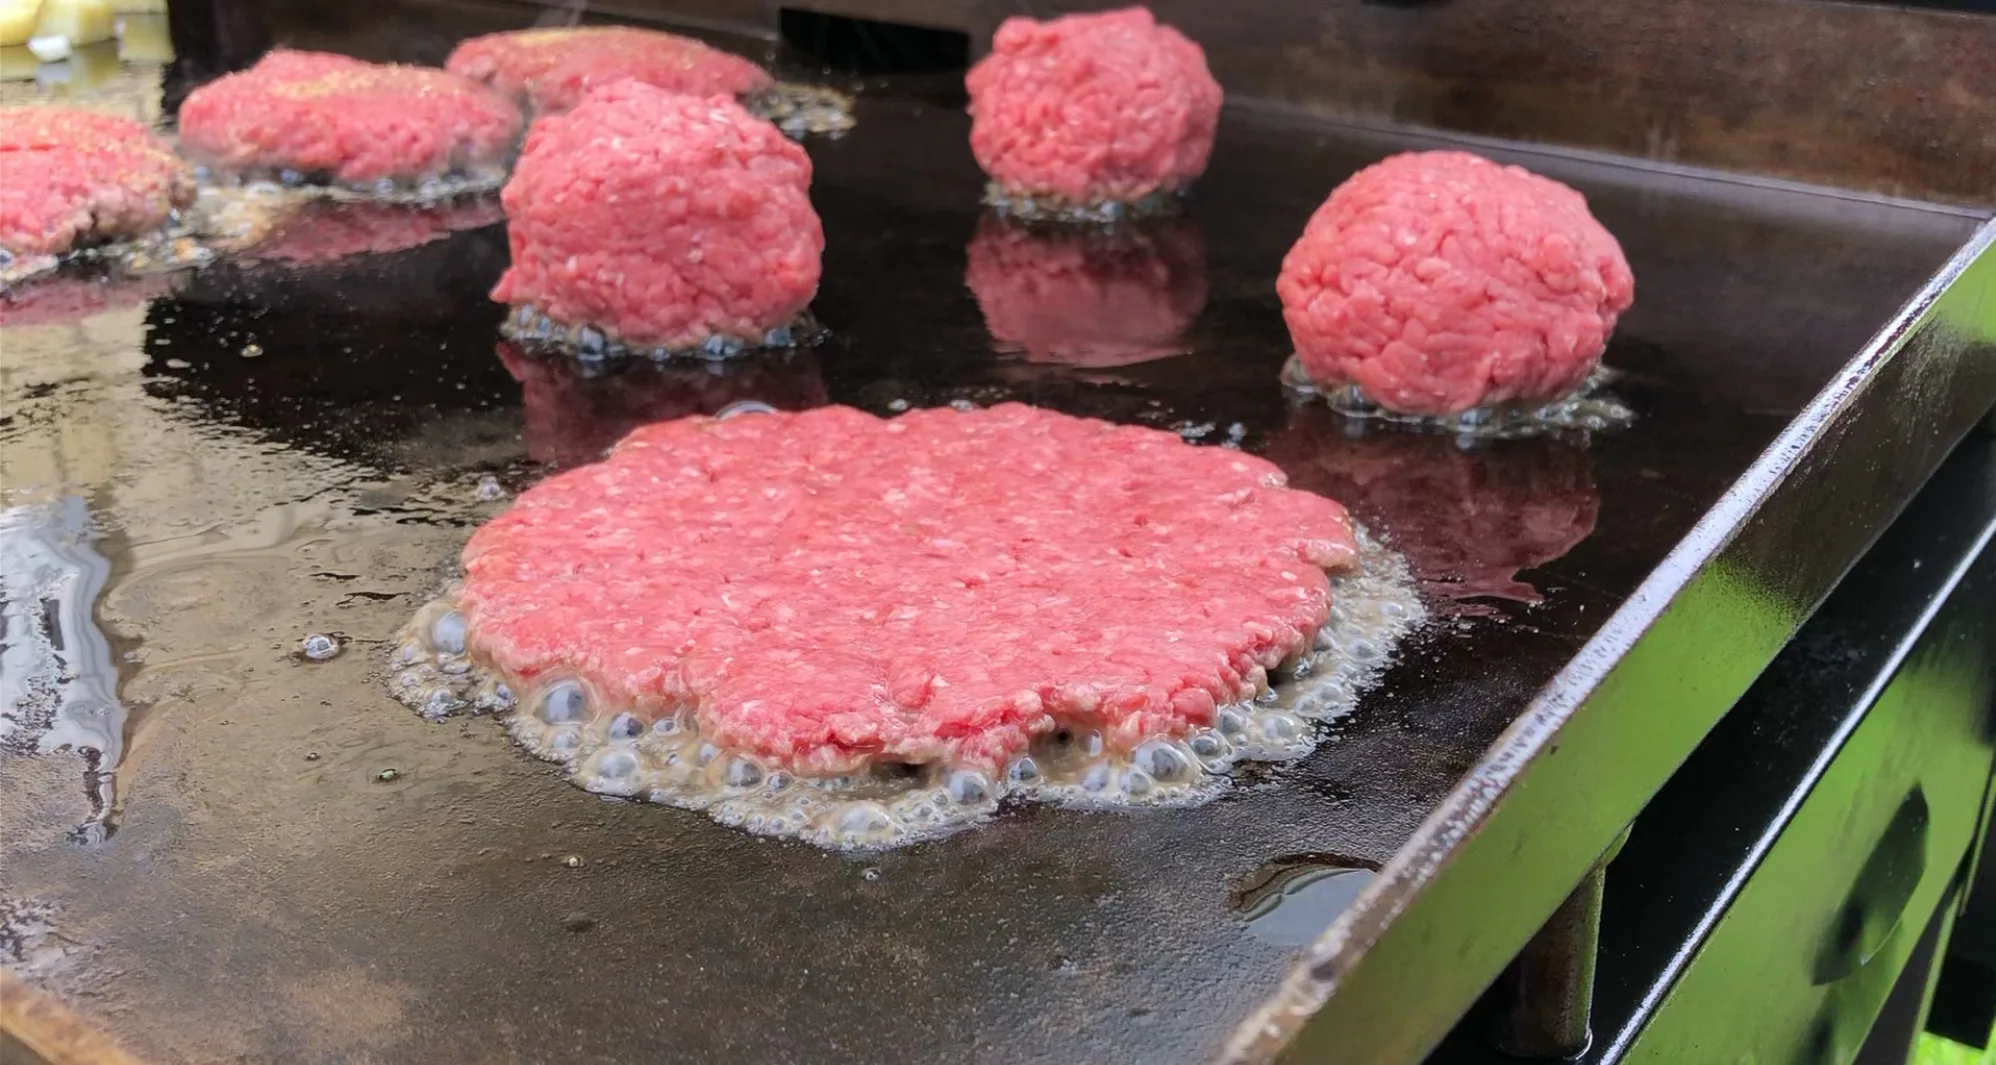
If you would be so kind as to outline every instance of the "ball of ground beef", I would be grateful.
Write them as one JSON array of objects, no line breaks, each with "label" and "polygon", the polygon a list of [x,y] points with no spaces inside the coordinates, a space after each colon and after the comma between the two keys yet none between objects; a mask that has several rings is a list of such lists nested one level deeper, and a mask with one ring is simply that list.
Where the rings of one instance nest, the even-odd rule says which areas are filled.
[{"label": "ball of ground beef", "polygon": [[703,97],[722,95],[741,97],[770,88],[773,83],[768,73],[751,61],[691,39],[659,31],[623,26],[542,28],[490,34],[463,41],[447,58],[446,69],[485,84],[543,114],[567,112],[592,90],[627,78],[671,91]]},{"label": "ball of ground beef", "polygon": [[1570,394],[1594,371],[1618,316],[1633,303],[1633,277],[1617,241],[1592,217],[1581,194],[1563,184],[1464,152],[1430,152],[1395,155],[1352,176],[1317,210],[1284,261],[1276,286],[1299,361],[1309,379],[1326,388],[1354,384],[1374,403],[1399,413],[1445,416],[1488,405],[1544,401]]},{"label": "ball of ground beef", "polygon": [[1088,368],[1105,368],[1133,364],[1183,353],[1182,334],[1206,301],[1205,250],[1200,231],[1188,220],[1158,220],[1153,224],[1120,226],[1113,229],[1026,227],[989,216],[982,220],[968,248],[966,283],[978,302],[991,335],[1004,346],[1019,349],[1029,360]]},{"label": "ball of ground beef", "polygon": [[286,170],[339,183],[408,182],[504,165],[524,120],[514,105],[468,79],[440,70],[409,66],[374,64],[334,54],[280,50],[271,52],[250,69],[217,79],[189,93],[178,114],[181,142],[191,159],[222,171],[237,174]]},{"label": "ball of ground beef", "polygon": [[1042,23],[1023,17],[1008,18],[996,32],[991,53],[973,67],[966,78],[972,119],[971,148],[981,167],[1008,196],[1057,197],[1076,204],[1138,201],[1156,192],[1179,189],[1202,173],[1210,156],[1222,95],[1198,46],[1171,27],[1159,25],[1145,8],[1131,8],[1101,14],[1069,15]]},{"label": "ball of ground beef", "polygon": [[56,256],[84,244],[137,237],[161,230],[175,209],[191,203],[195,190],[192,173],[150,129],[133,119],[98,112],[56,107],[0,108],[0,250],[7,259]]},{"label": "ball of ground beef", "polygon": [[497,302],[531,306],[563,326],[598,328],[608,340],[636,348],[692,349],[716,338],[752,344],[800,315],[816,292],[824,242],[822,226],[807,196],[812,164],[803,150],[727,97],[697,98],[626,80],[593,92],[571,112],[535,122],[516,171],[502,193],[513,260],[491,295]]}]

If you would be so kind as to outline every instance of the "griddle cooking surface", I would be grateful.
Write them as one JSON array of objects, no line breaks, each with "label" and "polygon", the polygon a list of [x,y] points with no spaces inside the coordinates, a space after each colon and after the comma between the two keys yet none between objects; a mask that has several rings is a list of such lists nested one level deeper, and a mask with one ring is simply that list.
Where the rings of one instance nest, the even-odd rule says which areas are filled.
[{"label": "griddle cooking surface", "polygon": [[[1443,613],[1360,711],[1304,763],[1255,775],[1203,809],[1113,815],[1027,809],[939,842],[858,860],[745,836],[690,812],[603,800],[568,786],[485,719],[427,724],[388,698],[379,680],[387,641],[491,505],[475,500],[482,475],[518,490],[542,475],[528,449],[685,404],[686,377],[646,371],[556,388],[585,414],[534,422],[494,349],[499,312],[481,297],[504,263],[503,233],[482,229],[407,252],[313,268],[220,266],[171,298],[67,328],[6,331],[4,454],[11,502],[63,494],[89,501],[113,572],[97,615],[119,655],[130,740],[113,837],[81,845],[64,834],[90,816],[81,759],[0,755],[9,829],[0,840],[0,903],[34,902],[48,929],[22,966],[140,1054],[159,1062],[1113,1061],[1182,1062],[1210,1054],[1286,969],[1294,944],[1235,905],[1269,863],[1302,855],[1357,868],[1385,862],[1464,771],[1802,405],[1972,231],[1966,216],[1542,158],[1533,166],[1581,186],[1634,263],[1638,295],[1607,356],[1641,422],[1586,447],[1548,442],[1494,447],[1455,478],[1532,525],[1526,501],[1543,493],[1563,515],[1598,506],[1595,528],[1562,557],[1523,574],[1546,598]],[[1191,330],[1192,355],[1132,367],[1078,372],[999,359],[962,277],[980,189],[960,112],[885,97],[864,101],[851,136],[811,143],[829,246],[818,312],[837,337],[803,366],[832,400],[872,409],[1011,397],[1079,413],[1171,427],[1207,424],[1283,461],[1306,487],[1346,478],[1340,447],[1421,469],[1458,462],[1425,437],[1352,440],[1324,409],[1292,411],[1274,381],[1288,350],[1272,285],[1282,253],[1326,191],[1356,168],[1410,143],[1230,113],[1193,215],[1206,241],[1208,303]],[[1387,532],[1451,520],[1450,509],[1381,493],[1354,509]],[[348,639],[338,659],[305,664],[290,653],[312,631]],[[603,390],[655,389],[652,406]]]}]

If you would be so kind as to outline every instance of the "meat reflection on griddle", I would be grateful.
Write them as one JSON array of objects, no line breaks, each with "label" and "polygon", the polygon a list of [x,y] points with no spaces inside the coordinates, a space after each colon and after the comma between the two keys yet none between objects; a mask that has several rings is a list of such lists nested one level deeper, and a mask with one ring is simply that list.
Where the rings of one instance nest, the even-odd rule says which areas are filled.
[{"label": "meat reflection on griddle", "polygon": [[1185,353],[1182,333],[1205,306],[1207,291],[1204,237],[1190,218],[1159,219],[1107,228],[1034,227],[986,214],[968,246],[966,280],[1001,351],[1024,355],[1028,360],[1089,368],[1122,366]]},{"label": "meat reflection on griddle", "polygon": [[761,402],[777,409],[799,411],[830,402],[815,354],[807,350],[744,356],[729,360],[657,362],[640,359],[592,366],[558,354],[540,355],[503,341],[498,346],[498,358],[521,387],[525,443],[532,462],[557,470],[597,461],[617,441],[640,425],[695,415],[712,415],[737,402]]},{"label": "meat reflection on griddle", "polygon": [[154,298],[170,295],[186,276],[185,272],[137,274],[87,269],[68,270],[0,290],[0,326],[40,326],[73,324],[93,315],[139,306]]},{"label": "meat reflection on griddle", "polygon": [[457,231],[480,228],[503,221],[503,213],[496,197],[484,196],[461,198],[427,206],[361,202],[309,203],[283,218],[268,239],[249,250],[245,258],[255,261],[287,263],[299,266],[320,265],[356,255],[386,254],[413,248],[442,239]]},{"label": "meat reflection on griddle", "polygon": [[1588,454],[1583,444],[1552,438],[1477,442],[1466,448],[1447,435],[1364,428],[1317,403],[1296,407],[1286,428],[1271,438],[1266,454],[1288,472],[1291,485],[1336,498],[1370,529],[1386,534],[1392,547],[1403,553],[1425,592],[1440,600],[1500,599],[1534,604],[1542,598],[1538,589],[1517,575],[1561,558],[1594,531],[1599,502]]}]

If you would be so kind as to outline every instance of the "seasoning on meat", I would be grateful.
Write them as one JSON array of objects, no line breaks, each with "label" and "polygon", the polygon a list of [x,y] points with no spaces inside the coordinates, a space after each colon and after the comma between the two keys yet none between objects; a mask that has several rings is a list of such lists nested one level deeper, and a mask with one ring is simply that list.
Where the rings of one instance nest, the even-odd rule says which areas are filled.
[{"label": "seasoning on meat", "polygon": [[1211,152],[1223,94],[1197,45],[1171,27],[1158,24],[1147,9],[1134,7],[1105,13],[1068,15],[1042,22],[1019,16],[1004,20],[995,35],[991,52],[967,73],[972,152],[991,180],[993,203],[1025,215],[1112,218],[1128,208],[1149,209],[1161,206],[1203,172]]},{"label": "seasoning on meat", "polygon": [[[1315,742],[1305,719],[1341,712],[1418,611],[1389,555],[1362,548],[1338,503],[1285,487],[1279,468],[1234,450],[1190,446],[1173,434],[1008,405],[984,410],[927,409],[887,421],[846,407],[667,422],[636,430],[602,463],[563,473],[528,491],[467,543],[464,582],[405,630],[394,687],[425,713],[447,713],[464,703],[511,709],[514,735],[542,756],[566,762],[585,788],[701,808],[748,829],[840,846],[881,845],[936,834],[988,813],[1007,791],[1086,803],[1192,801],[1211,794],[1234,759],[1296,757]],[[1331,649],[1309,696],[1273,694],[1268,675],[1308,661],[1319,643]]]},{"label": "seasoning on meat", "polygon": [[592,90],[629,78],[671,92],[703,97],[720,96],[745,97],[771,88],[769,73],[750,61],[695,40],[659,31],[626,26],[541,28],[495,33],[469,39],[457,45],[445,63],[447,70],[487,85],[542,115],[570,111]]},{"label": "seasoning on meat", "polygon": [[499,183],[523,122],[518,107],[468,79],[437,69],[371,63],[328,53],[276,50],[249,69],[216,79],[190,93],[178,113],[182,147],[193,160],[235,180],[275,179],[287,184],[341,185],[384,194],[410,191],[433,193]]},{"label": "seasoning on meat", "polygon": [[1533,405],[1563,398],[1581,388],[1596,368],[1617,319],[1633,302],[1633,277],[1617,241],[1592,217],[1581,194],[1558,182],[1462,152],[1402,153],[1364,169],[1333,191],[1285,258],[1277,285],[1301,375],[1323,391],[1355,386],[1365,400],[1399,414],[1446,417],[1488,407]]},{"label": "seasoning on meat", "polygon": [[55,265],[58,256],[92,245],[151,236],[165,228],[178,210],[191,204],[196,189],[191,172],[149,128],[132,119],[98,112],[58,107],[0,108],[0,278],[11,279]]},{"label": "seasoning on meat", "polygon": [[809,351],[779,352],[714,363],[656,363],[649,360],[597,366],[572,359],[541,357],[503,340],[498,346],[498,358],[521,389],[522,434],[529,459],[541,466],[559,470],[601,460],[615,442],[641,425],[694,415],[714,415],[747,405],[797,411],[823,405],[829,401],[815,355]]},{"label": "seasoning on meat", "polygon": [[516,308],[506,327],[517,340],[561,345],[587,357],[615,353],[731,355],[749,347],[788,347],[818,284],[824,231],[808,197],[812,163],[800,147],[726,97],[700,99],[627,80],[595,91],[572,111],[535,122],[519,165],[503,191],[512,261],[491,297]]},{"label": "seasoning on meat", "polygon": [[989,332],[1005,348],[1023,353],[1028,360],[1097,369],[1133,364],[1184,353],[1183,332],[1205,306],[1205,246],[1197,226],[1185,219],[1159,219],[1107,228],[1027,227],[990,215],[981,221],[968,248],[966,282],[982,310]]}]

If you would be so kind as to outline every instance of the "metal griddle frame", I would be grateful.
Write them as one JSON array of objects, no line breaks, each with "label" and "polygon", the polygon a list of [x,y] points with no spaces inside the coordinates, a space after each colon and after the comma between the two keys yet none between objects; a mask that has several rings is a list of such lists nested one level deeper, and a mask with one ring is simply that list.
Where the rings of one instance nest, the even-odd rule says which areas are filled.
[{"label": "metal griddle frame", "polygon": [[[1303,956],[1278,996],[1236,1033],[1227,1061],[1413,1063],[1426,1057],[1522,950],[1538,960],[1539,984],[1523,987],[1511,1021],[1518,1050],[1557,1052],[1584,1013],[1604,867],[1639,815],[1966,436],[1996,427],[1996,222],[1990,222],[1843,368],[1475,765],[1359,898]],[[1307,56],[1255,73],[1278,42],[1327,26],[1400,42],[1385,77],[1474,80],[1497,60],[1462,43],[1484,29],[1524,18],[1550,55],[1542,77],[1583,115],[1543,139],[1637,154],[1620,128],[1669,103],[1587,88],[1645,76],[1641,37],[1710,9],[1688,0],[1610,12],[1588,4],[1529,5],[1511,0],[1460,0],[1434,5],[1309,5],[1269,2],[1202,12],[1188,1],[1152,3],[1162,19],[1193,26],[1224,80],[1305,108],[1337,112],[1352,107],[1330,55],[1315,82]],[[1904,123],[1799,152],[1752,134],[1784,118],[1806,129],[1797,101],[1826,84],[1820,109],[1834,109],[1837,79],[1862,79],[1863,56],[1824,59],[1813,86],[1784,84],[1740,124],[1739,137],[1695,137],[1683,161],[1957,203],[1996,203],[1996,88],[1973,65],[1996,53],[1996,20],[1928,12],[1884,12],[1802,4],[1728,6],[1729,31],[1756,42],[1788,32],[1796,55],[1843,35],[1888,26],[1901,36],[1877,47],[1931,45],[1928,77],[1956,80],[1955,112],[1904,79],[1880,89],[1846,130],[1871,131],[1861,119],[1918,95],[1926,107]],[[121,1061],[56,1007],[0,973],[0,1027],[19,1038],[0,1045],[9,1062],[24,1048],[50,1062]],[[794,7],[969,31],[975,47],[1014,5],[893,0],[803,0]],[[774,36],[776,9],[751,0],[626,1],[615,13]],[[1423,123],[1467,132],[1517,135],[1532,119],[1444,107],[1440,92],[1409,113],[1361,117]],[[177,31],[229,47],[232,4],[174,4]],[[1554,63],[1553,48],[1606,49],[1592,75]],[[1672,76],[1686,90],[1710,90],[1703,58]],[[1894,139],[1952,131],[1942,151],[1916,150]],[[1070,5],[1035,3],[1039,16]],[[1199,34],[1222,19],[1232,29]]]}]

